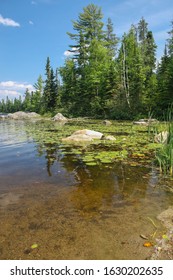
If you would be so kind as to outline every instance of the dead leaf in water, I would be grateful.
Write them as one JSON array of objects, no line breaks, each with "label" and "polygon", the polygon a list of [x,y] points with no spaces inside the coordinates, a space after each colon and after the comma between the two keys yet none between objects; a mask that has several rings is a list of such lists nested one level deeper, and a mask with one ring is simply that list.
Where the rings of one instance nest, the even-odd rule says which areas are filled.
[{"label": "dead leaf in water", "polygon": [[146,242],[142,245],[145,247],[150,247],[154,245],[150,242]]},{"label": "dead leaf in water", "polygon": [[140,237],[144,239],[148,239],[147,236],[146,236],[142,234],[140,234]]}]

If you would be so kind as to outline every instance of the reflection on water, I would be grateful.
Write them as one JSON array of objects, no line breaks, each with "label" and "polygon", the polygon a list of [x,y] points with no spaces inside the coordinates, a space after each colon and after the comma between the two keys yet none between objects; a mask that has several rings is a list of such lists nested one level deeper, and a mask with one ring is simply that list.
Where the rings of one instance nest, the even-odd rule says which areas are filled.
[{"label": "reflection on water", "polygon": [[[0,245],[0,259],[144,259],[150,256],[150,249],[142,247],[144,242],[140,237],[142,233],[152,239],[152,234],[159,235],[164,231],[157,218],[158,214],[173,203],[173,195],[164,189],[160,188],[157,172],[153,167],[132,167],[120,161],[111,165],[88,166],[81,160],[80,155],[65,153],[70,148],[63,146],[60,142],[56,144],[35,142],[27,129],[28,123],[20,121],[2,121],[0,127],[0,233],[2,237]],[[33,243],[38,243],[38,248],[33,250],[30,248]],[[157,232],[153,225],[151,219],[158,225]]]}]

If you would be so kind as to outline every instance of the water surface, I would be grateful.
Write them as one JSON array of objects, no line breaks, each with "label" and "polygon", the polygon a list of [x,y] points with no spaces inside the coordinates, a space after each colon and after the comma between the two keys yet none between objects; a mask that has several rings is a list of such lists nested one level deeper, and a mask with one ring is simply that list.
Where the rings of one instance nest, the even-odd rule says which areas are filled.
[{"label": "water surface", "polygon": [[[73,152],[71,146],[63,144],[60,140],[64,134],[68,134],[73,125],[68,123],[62,126],[52,122],[36,122],[5,120],[0,122],[0,259],[145,259],[150,257],[152,249],[143,247],[144,240],[139,235],[146,235],[150,241],[164,233],[164,229],[157,218],[158,214],[173,204],[173,194],[166,188],[162,187],[157,171],[152,164],[132,166],[125,161],[117,161],[112,164],[101,164],[93,166],[86,165],[80,155],[80,151],[88,148],[77,147],[79,152]],[[122,129],[118,131],[121,136],[129,134]],[[38,244],[37,248],[31,249],[32,244]],[[50,141],[53,136],[57,137],[56,141]],[[89,123],[92,128],[95,123]],[[153,225],[152,220],[157,227]]]}]

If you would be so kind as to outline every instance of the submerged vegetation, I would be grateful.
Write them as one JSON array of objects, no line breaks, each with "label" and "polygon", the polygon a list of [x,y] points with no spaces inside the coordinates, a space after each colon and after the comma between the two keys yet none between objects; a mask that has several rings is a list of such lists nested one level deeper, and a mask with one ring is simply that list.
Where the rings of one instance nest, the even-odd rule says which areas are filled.
[{"label": "submerged vegetation", "polygon": [[[101,121],[92,119],[93,120],[89,120],[72,121],[68,122],[62,126],[61,124],[49,121],[38,121],[36,124],[37,129],[35,129],[35,125],[27,125],[27,133],[32,135],[37,143],[39,152],[42,150],[46,150],[48,162],[52,165],[54,161],[61,159],[64,160],[67,156],[71,158],[71,160],[90,167],[103,165],[108,168],[112,168],[115,162],[120,162],[134,166],[150,166],[153,160],[156,146],[157,148],[162,144],[157,144],[153,142],[153,135],[148,133],[148,127],[134,125],[130,122],[121,122],[113,121],[112,126],[105,126]],[[115,141],[105,140],[95,140],[90,143],[67,143],[62,141],[62,138],[70,135],[77,130],[86,128],[102,132],[105,135],[115,135]]]}]

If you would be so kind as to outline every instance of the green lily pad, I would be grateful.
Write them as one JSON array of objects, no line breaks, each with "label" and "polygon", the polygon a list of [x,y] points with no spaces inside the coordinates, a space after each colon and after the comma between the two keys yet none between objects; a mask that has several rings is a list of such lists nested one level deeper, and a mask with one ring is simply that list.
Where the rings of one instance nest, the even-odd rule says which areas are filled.
[{"label": "green lily pad", "polygon": [[85,164],[88,166],[96,166],[98,164],[95,162],[86,162]]}]

